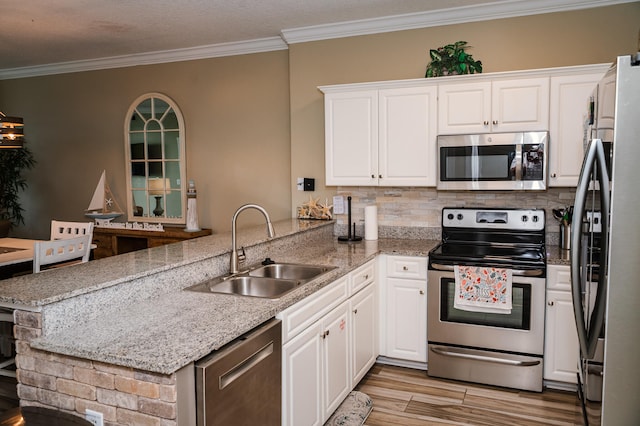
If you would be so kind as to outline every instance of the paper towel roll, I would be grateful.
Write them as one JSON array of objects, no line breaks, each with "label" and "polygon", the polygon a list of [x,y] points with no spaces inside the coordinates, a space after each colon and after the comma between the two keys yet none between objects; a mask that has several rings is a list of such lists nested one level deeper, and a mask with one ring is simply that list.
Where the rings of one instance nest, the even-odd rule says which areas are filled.
[{"label": "paper towel roll", "polygon": [[377,208],[377,206],[373,205],[371,206],[365,206],[364,212],[365,230],[365,240],[377,240],[378,238]]}]

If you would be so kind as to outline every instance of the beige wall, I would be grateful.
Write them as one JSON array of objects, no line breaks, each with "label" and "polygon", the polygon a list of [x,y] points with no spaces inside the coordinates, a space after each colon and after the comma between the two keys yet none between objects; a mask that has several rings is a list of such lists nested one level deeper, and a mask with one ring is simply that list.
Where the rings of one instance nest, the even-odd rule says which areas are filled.
[{"label": "beige wall", "polygon": [[[337,193],[338,188],[324,186],[324,147],[323,98],[316,86],[341,83],[424,77],[428,49],[459,40],[467,40],[473,47],[471,53],[484,64],[485,72],[609,62],[617,55],[636,50],[640,18],[640,2],[582,11],[541,15],[297,44],[284,51],[101,71],[0,81],[0,104],[4,112],[25,117],[27,140],[38,160],[37,168],[28,175],[29,187],[23,197],[27,224],[12,233],[18,236],[47,237],[50,219],[81,220],[102,170],[107,169],[109,183],[121,203],[125,204],[124,146],[123,120],[130,103],[143,93],[157,91],[171,97],[182,109],[186,124],[187,176],[197,182],[200,225],[219,231],[229,230],[232,213],[243,203],[256,202],[265,206],[274,219],[290,217],[298,206],[312,196],[323,200]],[[313,193],[296,191],[295,177],[315,177],[317,190]],[[240,222],[259,222],[261,218],[257,212],[245,212]]]},{"label": "beige wall", "polygon": [[[3,110],[24,117],[26,138],[39,163],[28,175],[29,187],[22,198],[26,214],[26,226],[14,230],[13,235],[48,238],[50,220],[87,220],[83,215],[103,169],[107,170],[108,182],[122,208],[126,206],[124,155],[124,119],[130,105],[140,95],[150,92],[160,92],[172,98],[182,110],[186,126],[187,178],[195,180],[198,192],[198,211],[201,226],[220,231],[229,230],[233,213],[241,204],[252,202],[265,206],[274,220],[290,217],[290,156],[288,76],[288,51],[275,52],[156,65],[0,81],[0,98]],[[249,211],[241,215],[241,225],[262,220],[260,213]]]},{"label": "beige wall", "polygon": [[[337,193],[339,188],[324,186],[324,137],[323,98],[316,86],[335,84],[424,77],[429,49],[460,40],[468,41],[472,48],[470,52],[476,60],[482,60],[484,72],[493,72],[612,62],[616,56],[636,51],[640,26],[640,2],[587,10],[437,27],[391,33],[290,45],[290,66],[292,179],[303,176],[316,178],[316,191],[311,195],[324,201]],[[294,191],[292,197],[292,211],[309,197],[309,193]],[[340,188],[340,193],[357,192],[357,188]]]}]

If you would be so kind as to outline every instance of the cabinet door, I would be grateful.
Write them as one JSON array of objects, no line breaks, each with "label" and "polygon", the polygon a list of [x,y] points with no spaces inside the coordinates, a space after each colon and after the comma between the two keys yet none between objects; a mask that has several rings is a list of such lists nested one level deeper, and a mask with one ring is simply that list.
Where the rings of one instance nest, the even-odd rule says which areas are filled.
[{"label": "cabinet door", "polygon": [[422,362],[427,362],[427,319],[426,280],[387,278],[386,283],[387,313],[386,335],[387,343],[386,356],[406,360]]},{"label": "cabinet door", "polygon": [[[349,322],[348,308],[349,304],[345,302],[328,314],[323,320],[323,336],[322,340],[324,389],[323,401],[323,422],[327,420],[348,394],[351,389],[349,354]],[[308,423],[294,423],[297,425]],[[310,395],[303,395],[304,398]]]},{"label": "cabinet door", "polygon": [[283,425],[297,426],[302,425],[323,425],[322,392],[323,387],[322,370],[323,342],[322,335],[324,331],[323,324],[318,322],[305,330],[283,346],[283,405],[282,409]]},{"label": "cabinet door", "polygon": [[491,82],[477,82],[473,83],[451,84],[440,85],[438,89],[438,134],[446,134],[484,133],[490,130],[491,108]]},{"label": "cabinet door", "polygon": [[373,365],[376,361],[378,345],[377,340],[377,316],[375,290],[375,285],[369,285],[351,299],[350,304],[352,331],[351,339],[352,343],[351,348],[351,367],[352,377],[351,388],[355,387]]},{"label": "cabinet door", "polygon": [[571,293],[565,291],[547,290],[547,297],[545,336],[544,365],[544,379],[571,383],[577,383],[577,378],[579,351],[579,344],[576,329]]},{"label": "cabinet door", "polygon": [[325,94],[325,147],[326,185],[376,185],[378,173],[378,91],[375,90]]},{"label": "cabinet door", "polygon": [[436,186],[436,140],[437,86],[379,90],[379,133],[378,184],[382,186]]},{"label": "cabinet door", "polygon": [[576,187],[578,180],[584,154],[585,130],[589,101],[603,74],[588,74],[582,75],[559,76],[551,78],[550,99],[550,113],[549,172],[549,186],[564,187]]},{"label": "cabinet door", "polygon": [[543,131],[548,130],[549,122],[549,77],[508,80],[493,80],[492,85],[491,131],[498,132]]}]

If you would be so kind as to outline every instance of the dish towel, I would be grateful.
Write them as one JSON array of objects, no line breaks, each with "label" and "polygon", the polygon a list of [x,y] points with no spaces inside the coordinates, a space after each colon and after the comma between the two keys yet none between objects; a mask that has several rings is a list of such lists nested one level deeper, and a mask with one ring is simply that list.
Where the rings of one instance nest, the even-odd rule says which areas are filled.
[{"label": "dish towel", "polygon": [[454,308],[467,311],[504,314],[510,314],[512,307],[512,273],[511,269],[504,269],[488,267],[464,266],[456,265],[454,269],[455,273],[455,283]]}]

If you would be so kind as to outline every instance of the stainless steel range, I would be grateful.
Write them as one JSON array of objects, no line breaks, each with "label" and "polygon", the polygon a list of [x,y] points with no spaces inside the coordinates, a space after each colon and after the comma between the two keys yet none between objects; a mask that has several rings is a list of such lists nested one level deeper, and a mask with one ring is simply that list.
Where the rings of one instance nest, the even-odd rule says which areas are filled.
[{"label": "stainless steel range", "polygon": [[[545,245],[545,211],[536,209],[498,209],[444,208],[442,212],[442,242],[430,252],[428,274],[428,375],[433,376],[542,392],[544,335],[546,264]],[[495,275],[501,279],[495,280],[487,278]]]}]

